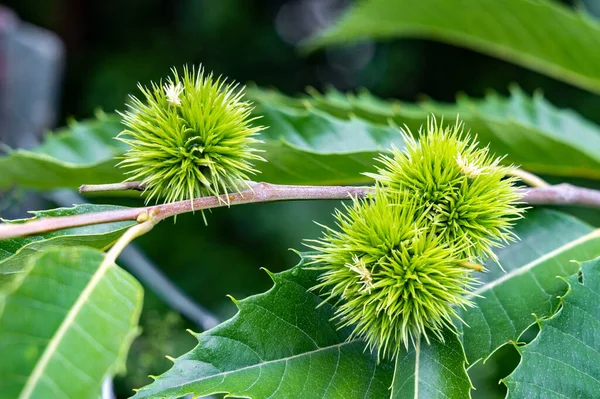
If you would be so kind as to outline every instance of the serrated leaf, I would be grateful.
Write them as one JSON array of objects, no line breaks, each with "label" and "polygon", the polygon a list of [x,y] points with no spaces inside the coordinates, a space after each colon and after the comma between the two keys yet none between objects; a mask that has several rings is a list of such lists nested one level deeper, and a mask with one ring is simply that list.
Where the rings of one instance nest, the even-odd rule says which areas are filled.
[{"label": "serrated leaf", "polygon": [[[86,246],[101,249],[106,248],[121,236],[128,228],[136,223],[135,221],[123,221],[64,229],[37,235],[0,240],[0,291],[26,271],[27,259],[40,251],[53,246]],[[35,219],[49,217],[53,217],[79,215],[106,211],[127,209],[126,207],[107,205],[84,204],[66,208],[60,208],[42,211],[31,211]],[[2,221],[10,223],[22,223],[33,219],[22,219],[24,220]]]},{"label": "serrated leaf", "polygon": [[540,317],[550,316],[556,309],[558,302],[557,296],[565,294],[567,284],[556,276],[566,277],[578,272],[579,266],[571,260],[583,261],[600,256],[600,231],[566,214],[543,209],[535,209],[527,212],[524,221],[517,225],[515,233],[522,239],[505,248],[495,251],[506,273],[502,272],[496,264],[491,263],[487,265],[488,272],[480,276],[481,284],[474,294],[481,296],[472,299],[477,307],[460,311],[459,315],[468,326],[456,325],[462,329],[462,339],[468,361],[471,365],[481,359],[485,359],[500,347],[512,340],[516,342],[521,334],[536,321],[532,313]]},{"label": "serrated leaf", "polygon": [[139,283],[126,272],[113,264],[100,267],[105,255],[100,251],[83,247],[50,249],[29,260],[32,264],[19,286],[0,300],[0,398],[12,399],[47,398],[98,398],[104,377],[123,371],[128,348],[137,334],[137,324],[141,310],[143,291]]},{"label": "serrated leaf", "polygon": [[[275,286],[271,291],[237,302],[241,310],[234,318],[215,328],[197,336],[200,343],[194,350],[176,360],[173,368],[136,394],[133,398],[174,398],[190,393],[197,395],[228,392],[232,395],[257,398],[276,397],[405,397],[418,393],[418,397],[468,397],[470,383],[464,371],[466,359],[460,341],[448,339],[445,345],[434,342],[428,347],[422,341],[419,347],[400,354],[395,373],[387,361],[377,366],[371,354],[363,352],[364,344],[359,342],[343,343],[348,331],[336,331],[332,322],[333,308],[328,304],[315,308],[322,300],[307,289],[315,284],[316,272],[303,269],[301,264],[292,269],[274,276]],[[462,328],[461,339],[471,362],[488,356],[499,347],[516,338],[535,320],[531,313],[550,315],[556,307],[556,296],[564,293],[566,286],[554,276],[575,274],[579,267],[569,259],[586,259],[600,253],[600,234],[588,225],[562,213],[543,209],[534,209],[516,226],[522,240],[498,252],[498,257],[507,270],[506,275],[495,265],[488,265],[490,272],[484,276],[480,291],[483,298],[474,298],[481,310],[473,309],[461,314],[470,326]],[[323,385],[334,389],[323,396]],[[514,310],[501,307],[510,303]],[[368,379],[372,375],[376,376],[372,383]]]},{"label": "serrated leaf", "polygon": [[315,283],[316,272],[303,269],[301,263],[293,269],[273,275],[274,286],[270,291],[235,302],[240,311],[235,317],[215,328],[201,334],[194,334],[199,342],[196,348],[176,360],[173,368],[137,393],[133,398],[178,398],[189,393],[200,396],[216,393],[229,393],[232,397],[276,398],[296,397],[325,398],[349,398],[353,397],[382,398],[389,394],[393,364],[389,362],[378,363],[375,356],[364,351],[365,345],[359,341],[345,342],[349,331],[339,331],[330,320],[333,314],[331,305],[322,303],[318,295],[307,290]]},{"label": "serrated leaf", "polygon": [[[480,100],[458,97],[456,105],[428,102],[413,104],[381,100],[365,92],[347,96],[335,91],[296,98],[287,97],[278,93],[254,88],[248,91],[248,98],[256,102],[255,116],[263,116],[261,123],[269,127],[262,135],[264,155],[268,162],[256,166],[263,172],[255,179],[267,182],[285,184],[350,184],[371,182],[361,173],[374,170],[374,158],[393,144],[402,149],[404,145],[397,128],[389,125],[390,121],[399,126],[406,125],[415,133],[431,114],[452,123],[459,114],[468,129],[477,134],[482,144],[489,144],[493,152],[499,155],[508,154],[504,162],[517,164],[530,171],[550,175],[592,178],[600,179],[600,128],[571,111],[558,109],[539,96],[530,97],[518,89],[513,89],[510,97],[506,98],[493,93]],[[74,139],[65,128],[64,133],[48,139],[47,143],[32,152],[20,150],[0,159],[0,189],[16,185],[41,189],[61,187],[75,187],[84,183],[115,183],[125,178],[112,156],[123,154],[124,149],[119,141],[110,139],[121,130],[115,116],[104,116],[102,120],[75,125]],[[83,146],[84,150],[77,152]]]},{"label": "serrated leaf", "polygon": [[410,37],[436,40],[471,49],[509,61],[597,93],[600,93],[600,54],[592,50],[600,46],[600,24],[588,14],[576,12],[554,1],[544,0],[531,1],[517,0],[423,0],[419,1],[401,0],[364,0],[358,2],[331,27],[309,41],[308,46],[312,48],[335,44],[341,44],[369,38],[384,39]]},{"label": "serrated leaf", "polygon": [[[456,104],[446,104],[429,101],[417,105],[379,99],[364,91],[356,95],[345,95],[334,90],[321,94],[311,90],[311,96],[291,98],[274,91],[266,91],[255,88],[248,91],[249,97],[257,103],[257,113],[263,115],[262,123],[271,127],[264,133],[268,146],[280,139],[280,149],[274,150],[267,146],[267,158],[276,157],[274,163],[261,165],[263,174],[273,182],[280,182],[309,180],[312,175],[339,176],[347,183],[369,181],[359,173],[374,170],[372,158],[392,145],[403,148],[403,141],[397,133],[398,128],[388,126],[390,122],[398,126],[407,126],[413,133],[426,123],[428,117],[432,114],[452,124],[459,114],[467,129],[476,134],[482,145],[488,145],[495,154],[508,156],[503,160],[507,164],[514,163],[532,172],[553,175],[594,178],[600,178],[600,127],[571,111],[556,108],[539,95],[530,97],[517,88],[512,88],[510,97],[506,98],[492,92],[482,99],[475,100],[459,95]],[[320,156],[315,165],[305,159]],[[288,149],[284,159],[279,152],[284,148]],[[284,165],[278,170],[268,169],[279,165]],[[310,173],[302,176],[303,170]]]},{"label": "serrated leaf", "polygon": [[520,348],[521,360],[516,369],[504,381],[508,387],[508,398],[556,397],[573,398],[600,398],[600,306],[600,257],[598,259],[584,263],[581,268],[581,283],[577,275],[571,277],[566,280],[570,288],[561,301],[561,308],[553,317],[541,321],[539,334],[532,342]]},{"label": "serrated leaf", "polygon": [[80,122],[72,122],[66,127],[62,128],[47,136],[45,142],[32,151],[19,149],[11,151],[8,155],[0,157],[0,188],[6,188],[15,185],[40,189],[54,189],[60,187],[77,187],[83,184],[89,184],[115,182],[123,180],[123,173],[115,166],[117,162],[113,157],[122,155],[128,147],[113,138],[122,130],[119,119],[116,115],[107,115],[100,113],[97,119]]},{"label": "serrated leaf", "polygon": [[[189,393],[200,396],[215,393],[227,393],[233,397],[276,398],[400,398],[406,390],[421,386],[421,394],[414,394],[415,398],[437,397],[441,394],[453,398],[469,397],[470,384],[465,367],[465,360],[461,345],[455,335],[448,334],[448,346],[433,341],[431,347],[423,343],[403,354],[396,364],[398,386],[390,390],[394,373],[394,364],[386,360],[378,364],[374,354],[366,352],[364,343],[356,341],[347,342],[348,330],[338,330],[332,321],[333,307],[307,289],[316,283],[316,272],[303,268],[303,261],[293,269],[272,276],[275,284],[269,292],[236,302],[240,312],[233,319],[210,331],[196,335],[200,343],[195,349],[176,360],[173,368],[149,386],[139,391],[133,398],[176,398]],[[429,389],[433,385],[437,392]]]},{"label": "serrated leaf", "polygon": [[310,111],[282,108],[277,105],[268,105],[264,103],[258,107],[257,111],[262,117],[260,122],[270,126],[261,138],[265,141],[260,147],[265,151],[263,155],[268,162],[257,166],[261,173],[257,179],[273,183],[286,184],[340,185],[361,182],[371,182],[361,173],[374,170],[374,158],[381,152],[387,151],[393,143],[400,148],[405,147],[398,129],[392,126],[376,124],[358,118],[340,119],[320,110],[315,109]]}]

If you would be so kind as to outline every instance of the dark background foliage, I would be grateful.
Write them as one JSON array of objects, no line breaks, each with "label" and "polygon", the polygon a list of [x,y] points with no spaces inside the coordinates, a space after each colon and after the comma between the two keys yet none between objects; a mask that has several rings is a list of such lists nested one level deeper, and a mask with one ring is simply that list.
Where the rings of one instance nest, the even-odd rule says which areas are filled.
[{"label": "dark background foliage", "polygon": [[[128,93],[135,93],[137,82],[147,83],[165,76],[171,66],[202,63],[207,69],[242,82],[275,87],[289,94],[300,92],[307,86],[323,89],[330,85],[344,91],[364,87],[381,97],[417,101],[424,96],[443,101],[453,101],[459,91],[478,98],[490,89],[506,94],[511,83],[517,83],[529,94],[540,87],[556,106],[574,108],[587,117],[600,123],[600,97],[596,96],[510,64],[479,54],[447,45],[419,40],[407,40],[379,43],[367,42],[345,48],[330,49],[306,56],[297,51],[297,42],[327,25],[351,1],[347,0],[148,0],[94,1],[66,0],[15,0],[2,2],[23,20],[54,32],[65,43],[66,55],[57,108],[59,125],[71,117],[79,119],[92,116],[97,107],[109,111],[122,108]],[[336,204],[311,202],[258,205],[216,210],[208,214],[208,226],[204,226],[200,215],[183,215],[175,223],[165,221],[139,242],[150,258],[192,297],[224,319],[236,312],[227,294],[239,298],[265,291],[272,283],[260,266],[276,272],[292,266],[298,257],[287,248],[302,249],[302,239],[316,237],[321,229],[311,221],[331,223],[331,211]],[[169,366],[163,354],[178,356],[194,344],[184,328],[198,329],[167,309],[148,289],[142,323],[145,333],[132,347],[127,376],[118,379],[116,384],[119,395],[126,397],[132,388],[147,384],[147,374],[157,374]],[[474,368],[475,396],[488,397],[493,390],[502,395],[503,385],[496,384],[500,376],[507,375],[518,361],[513,348],[504,348],[485,364]],[[95,197],[95,201],[137,203],[133,200]]]}]

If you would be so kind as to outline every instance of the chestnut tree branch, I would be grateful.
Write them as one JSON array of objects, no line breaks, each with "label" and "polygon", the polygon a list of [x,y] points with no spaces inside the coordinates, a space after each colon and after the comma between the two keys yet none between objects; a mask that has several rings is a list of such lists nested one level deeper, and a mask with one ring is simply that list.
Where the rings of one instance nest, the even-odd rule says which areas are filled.
[{"label": "chestnut tree branch", "polygon": [[524,193],[523,201],[528,204],[533,205],[571,205],[595,208],[600,208],[600,190],[593,189],[576,186],[567,183],[557,184],[545,187],[522,189]]},{"label": "chestnut tree branch", "polygon": [[[250,189],[239,193],[217,196],[210,196],[160,205],[61,217],[35,219],[29,222],[12,224],[10,223],[0,224],[0,239],[4,239],[53,231],[66,228],[127,220],[145,221],[148,216],[156,223],[166,218],[185,213],[201,210],[234,205],[293,200],[342,200],[364,196],[373,189],[368,186],[304,186],[278,185],[266,183],[257,183]],[[524,203],[532,205],[575,205],[600,208],[600,191],[566,184],[560,184],[555,186],[521,189]]]}]

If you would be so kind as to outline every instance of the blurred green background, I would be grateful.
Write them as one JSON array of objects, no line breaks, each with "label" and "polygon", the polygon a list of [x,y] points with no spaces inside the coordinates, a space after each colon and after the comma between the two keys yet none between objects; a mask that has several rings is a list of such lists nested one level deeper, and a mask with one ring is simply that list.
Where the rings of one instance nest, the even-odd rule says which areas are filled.
[{"label": "blurred green background", "polygon": [[[202,63],[207,69],[242,82],[275,87],[289,94],[301,92],[307,85],[322,89],[331,84],[342,91],[364,87],[381,97],[415,101],[424,96],[451,103],[459,91],[478,98],[491,89],[507,95],[510,83],[517,83],[529,94],[540,87],[550,101],[560,107],[574,108],[589,119],[600,122],[600,97],[501,61],[452,46],[420,40],[407,40],[379,43],[367,42],[345,48],[330,49],[306,56],[297,51],[297,42],[327,25],[351,2],[347,0],[130,0],[112,1],[46,0],[14,0],[1,3],[16,12],[20,19],[55,32],[65,44],[66,60],[59,106],[59,125],[71,116],[79,119],[92,116],[97,107],[109,111],[122,109],[128,93],[136,93],[136,85],[165,77],[171,66]],[[312,220],[330,225],[332,209],[339,203],[299,202],[253,205],[207,212],[207,227],[199,214],[179,216],[176,223],[164,222],[138,241],[149,257],[192,297],[224,320],[235,313],[235,308],[226,295],[241,298],[267,290],[272,283],[261,267],[276,272],[295,265],[297,257],[289,248],[302,249],[302,239],[318,237],[320,229]],[[142,325],[145,331],[131,349],[128,374],[115,382],[119,397],[129,396],[131,389],[149,383],[148,374],[159,374],[170,366],[164,355],[178,356],[192,347],[194,340],[184,329],[199,330],[196,326],[172,312],[147,289]],[[497,382],[517,365],[518,359],[514,347],[505,347],[484,364],[474,367],[475,397],[502,397],[505,389]],[[133,199],[95,197],[92,201],[131,204],[140,203]],[[571,210],[599,226],[600,215],[588,211]]]}]

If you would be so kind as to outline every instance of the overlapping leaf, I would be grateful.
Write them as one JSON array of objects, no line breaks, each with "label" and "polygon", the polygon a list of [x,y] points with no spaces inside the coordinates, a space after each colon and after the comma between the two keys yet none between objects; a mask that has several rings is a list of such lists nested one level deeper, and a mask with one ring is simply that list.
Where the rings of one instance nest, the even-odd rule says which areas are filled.
[{"label": "overlapping leaf", "polygon": [[[316,275],[300,265],[290,270],[273,276],[275,285],[269,292],[238,302],[240,312],[226,323],[197,336],[199,343],[196,348],[176,360],[173,368],[136,394],[134,398],[174,398],[190,393],[197,395],[226,392],[235,397],[312,397],[316,398],[369,397],[468,397],[470,383],[464,371],[465,359],[461,343],[449,337],[445,346],[437,343],[427,346],[423,342],[399,356],[395,369],[390,363],[383,362],[378,365],[372,355],[363,351],[364,344],[360,342],[346,342],[347,330],[337,331],[331,320],[333,309],[328,303],[316,309],[322,300],[307,288],[315,284]],[[482,297],[474,299],[479,307],[462,313],[470,327],[462,327],[462,343],[471,362],[487,356],[510,340],[515,340],[534,320],[531,312],[545,317],[553,313],[557,304],[556,296],[564,294],[566,286],[556,275],[567,276],[577,272],[578,266],[571,259],[583,260],[600,255],[600,234],[588,225],[562,213],[542,209],[530,210],[517,229],[522,240],[498,252],[499,259],[508,271],[505,275],[497,265],[488,265],[490,272],[484,276],[478,292]]]},{"label": "overlapping leaf", "polygon": [[561,301],[562,307],[556,315],[540,323],[541,330],[535,340],[520,349],[521,362],[514,372],[504,380],[509,390],[508,398],[554,397],[575,398],[600,398],[600,322],[600,258],[581,265],[581,280],[575,275],[567,279],[570,289]]},{"label": "overlapping leaf", "polygon": [[32,151],[19,149],[13,150],[6,156],[0,156],[0,189],[15,186],[29,187],[40,189],[54,189],[60,187],[77,187],[83,184],[105,183],[121,181],[123,177],[122,172],[113,166],[118,162],[112,157],[124,154],[127,147],[113,138],[122,130],[117,116],[99,113],[97,119],[81,122],[72,122],[68,126],[48,135],[44,143]]},{"label": "overlapping leaf", "polygon": [[[600,178],[600,128],[571,111],[557,109],[540,96],[530,97],[515,88],[508,99],[492,93],[479,101],[460,96],[455,104],[443,104],[432,102],[412,104],[381,100],[367,93],[349,96],[332,91],[325,94],[292,98],[273,92],[251,89],[247,96],[256,103],[255,115],[263,117],[261,123],[269,127],[262,135],[264,156],[269,162],[258,165],[262,173],[256,179],[268,182],[286,184],[352,184],[369,181],[361,173],[374,170],[373,158],[393,144],[402,149],[403,142],[397,128],[389,125],[390,121],[399,126],[407,125],[412,131],[417,131],[431,113],[452,123],[459,114],[468,129],[477,134],[482,144],[489,144],[493,152],[499,155],[509,154],[504,162],[517,164],[530,171],[549,175]],[[75,187],[84,183],[111,183],[123,180],[124,176],[112,157],[123,153],[124,149],[118,141],[112,139],[120,130],[117,118],[105,115],[101,120],[73,125],[73,134],[68,129],[47,139],[47,143],[32,152],[21,150],[0,158],[0,189],[15,186],[38,188]]]},{"label": "overlapping leaf", "polygon": [[517,341],[520,335],[535,322],[534,313],[539,317],[546,317],[552,315],[558,306],[557,296],[566,293],[567,284],[556,276],[566,277],[578,272],[578,264],[570,261],[584,261],[600,256],[600,231],[570,216],[557,212],[541,209],[528,211],[525,220],[517,226],[516,231],[521,240],[496,252],[506,273],[493,263],[487,264],[488,272],[480,276],[481,284],[475,292],[479,297],[472,298],[476,307],[459,312],[461,318],[466,322],[467,326],[462,326],[462,339],[469,363],[473,364],[480,359],[485,359],[501,346],[510,341]]},{"label": "overlapping leaf", "polygon": [[[110,223],[84,226],[64,229],[37,235],[0,240],[0,290],[6,286],[8,282],[26,271],[27,259],[40,251],[53,246],[87,246],[100,249],[107,247],[124,233],[127,228],[133,225],[136,221],[123,221]],[[61,208],[49,210],[32,212],[36,218],[78,215],[106,211],[127,209],[119,206],[85,204],[83,205],[76,205],[70,208]],[[31,219],[8,221],[12,223],[21,223]]]},{"label": "overlapping leaf", "polygon": [[126,272],[113,264],[100,268],[105,255],[100,251],[83,247],[49,249],[30,259],[31,264],[26,275],[15,289],[0,300],[0,398],[12,399],[47,398],[98,398],[104,377],[124,370],[125,357],[132,340],[137,334],[137,324],[141,310],[143,291],[139,283]]},{"label": "overlapping leaf", "polygon": [[[312,96],[293,98],[284,96],[274,91],[251,90],[248,95],[258,103],[257,113],[264,115],[262,122],[271,128],[265,132],[268,146],[277,139],[284,140],[292,148],[312,154],[328,154],[334,156],[329,168],[323,170],[323,174],[336,175],[336,157],[350,161],[357,155],[362,155],[360,162],[341,165],[339,169],[351,171],[351,176],[373,168],[372,156],[393,144],[402,149],[403,145],[401,138],[389,131],[366,134],[357,132],[348,126],[388,126],[389,121],[398,126],[406,126],[415,133],[431,114],[452,124],[458,116],[464,121],[467,129],[476,134],[483,145],[489,145],[492,151],[499,155],[508,155],[503,162],[518,164],[528,171],[552,175],[600,178],[600,128],[571,111],[557,109],[539,95],[530,97],[515,87],[507,99],[491,92],[484,99],[473,100],[465,96],[458,97],[456,104],[444,104],[428,101],[417,105],[378,99],[367,92],[362,92],[357,95],[345,95],[333,90],[323,95],[312,91]],[[284,164],[293,171],[302,171],[304,167],[300,159],[288,158],[273,164]],[[271,165],[265,164],[263,168],[266,175],[276,178],[285,177],[285,171],[279,174],[270,172]],[[333,125],[331,121],[338,123],[345,121],[347,125]]]},{"label": "overlapping leaf", "polygon": [[[269,292],[236,302],[240,312],[231,320],[202,334],[196,334],[199,344],[194,350],[176,360],[173,368],[137,393],[133,398],[177,398],[189,393],[201,396],[213,393],[229,393],[232,397],[273,398],[371,398],[398,397],[407,389],[425,385],[433,381],[448,381],[447,367],[461,378],[447,387],[439,386],[440,392],[457,393],[451,397],[468,397],[469,385],[464,364],[464,355],[455,336],[453,344],[442,351],[433,351],[421,346],[411,349],[397,366],[401,370],[399,379],[406,380],[409,387],[398,386],[394,391],[390,390],[394,372],[394,364],[388,361],[377,362],[376,356],[365,351],[364,343],[357,341],[346,341],[348,330],[338,330],[332,321],[333,307],[329,304],[324,304],[316,294],[307,290],[317,281],[315,271],[305,270],[302,262],[292,269],[272,276],[275,285]],[[428,395],[415,397],[433,397]]]},{"label": "overlapping leaf", "polygon": [[590,16],[567,8],[555,1],[545,0],[450,0],[363,0],[358,2],[331,27],[323,32],[308,44],[312,47],[346,43],[367,38],[384,39],[406,37],[433,39],[468,48],[506,60],[595,92],[600,92],[600,54],[591,50],[600,47],[600,24]]}]

